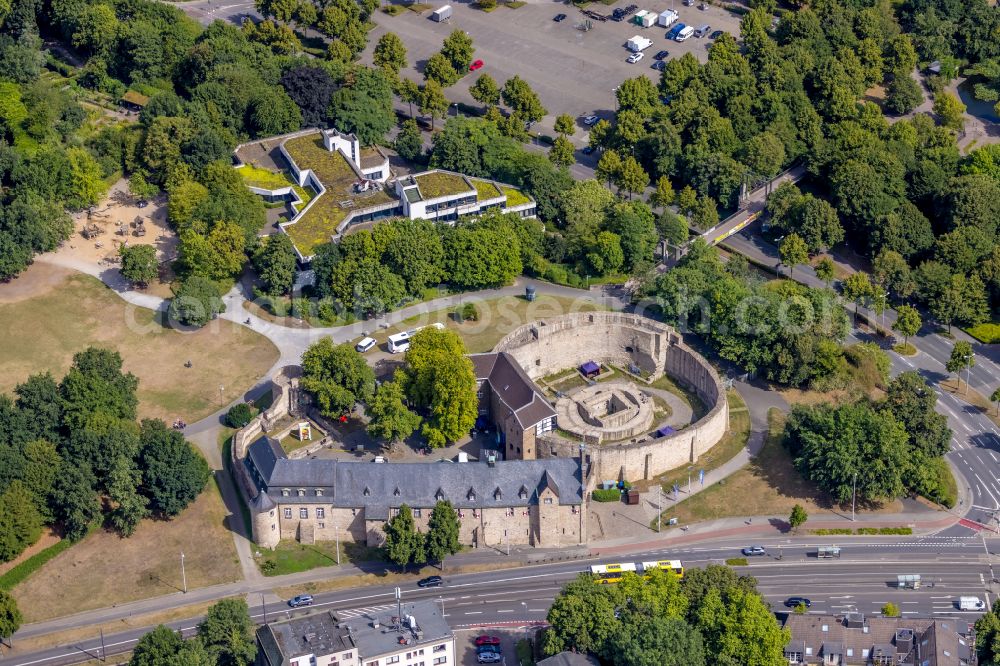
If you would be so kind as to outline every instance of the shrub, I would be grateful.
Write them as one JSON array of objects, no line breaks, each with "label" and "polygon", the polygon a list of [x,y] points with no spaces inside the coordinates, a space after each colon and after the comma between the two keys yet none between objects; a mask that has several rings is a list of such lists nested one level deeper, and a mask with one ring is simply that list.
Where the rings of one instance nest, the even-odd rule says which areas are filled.
[{"label": "shrub", "polygon": [[244,427],[254,418],[256,410],[250,405],[246,403],[239,403],[232,406],[227,413],[226,418],[226,423],[229,427],[236,428],[240,428]]},{"label": "shrub", "polygon": [[739,558],[729,558],[724,561],[727,566],[748,566],[748,560],[744,556]]},{"label": "shrub", "polygon": [[823,536],[830,535],[848,535],[853,534],[853,530],[848,528],[831,528],[829,529],[820,529],[812,530],[811,533],[815,535]]},{"label": "shrub", "polygon": [[879,535],[912,535],[912,528],[908,527],[883,527],[878,530]]},{"label": "shrub", "polygon": [[965,329],[968,334],[984,344],[993,344],[1000,343],[1000,324],[994,323],[984,323]]},{"label": "shrub", "polygon": [[460,321],[478,321],[480,317],[479,311],[476,305],[470,302],[462,305],[457,312],[457,319]]},{"label": "shrub", "polygon": [[621,500],[621,493],[616,487],[611,489],[596,489],[592,491],[592,500],[599,502],[616,502]]}]

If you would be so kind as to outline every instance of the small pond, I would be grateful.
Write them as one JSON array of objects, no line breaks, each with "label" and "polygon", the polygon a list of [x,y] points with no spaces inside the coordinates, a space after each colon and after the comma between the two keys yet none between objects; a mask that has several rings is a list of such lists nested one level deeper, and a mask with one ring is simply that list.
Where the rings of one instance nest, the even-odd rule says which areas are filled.
[{"label": "small pond", "polygon": [[988,102],[976,99],[974,92],[974,82],[971,80],[967,80],[958,86],[958,91],[961,101],[966,105],[968,113],[982,120],[994,123],[1000,123],[1000,119],[994,111],[994,102]]}]

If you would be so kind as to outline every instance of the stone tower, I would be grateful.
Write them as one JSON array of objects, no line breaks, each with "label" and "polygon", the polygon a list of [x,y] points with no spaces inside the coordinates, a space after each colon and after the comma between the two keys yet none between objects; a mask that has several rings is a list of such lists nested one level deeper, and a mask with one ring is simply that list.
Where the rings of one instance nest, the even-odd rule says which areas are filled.
[{"label": "stone tower", "polygon": [[252,516],[253,539],[259,546],[272,549],[278,545],[280,538],[280,529],[278,523],[277,508],[275,503],[262,489],[250,502],[249,506]]}]

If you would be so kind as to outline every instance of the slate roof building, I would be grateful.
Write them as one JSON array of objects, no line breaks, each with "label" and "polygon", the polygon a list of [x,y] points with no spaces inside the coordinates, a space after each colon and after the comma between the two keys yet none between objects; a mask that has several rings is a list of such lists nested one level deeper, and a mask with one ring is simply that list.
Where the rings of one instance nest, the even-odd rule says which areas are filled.
[{"label": "slate roof building", "polygon": [[783,626],[791,631],[791,639],[784,651],[790,666],[976,666],[975,635],[969,623],[954,618],[866,617],[860,613],[848,613],[844,616],[788,614]]},{"label": "slate roof building", "polygon": [[455,636],[436,603],[430,600],[403,604],[388,611],[373,611],[351,618],[338,618],[338,611],[315,613],[267,624],[257,629],[258,651],[255,666],[380,666],[391,664],[401,666],[450,666],[455,664]]},{"label": "slate roof building", "polygon": [[579,460],[568,458],[459,463],[441,462],[380,464],[329,459],[289,459],[275,440],[262,436],[249,445],[243,462],[248,476],[257,491],[252,501],[254,541],[263,546],[272,547],[282,539],[297,539],[303,543],[339,539],[379,546],[385,541],[382,527],[404,503],[412,509],[417,528],[426,531],[430,513],[439,500],[449,500],[455,508],[460,522],[460,541],[471,546],[522,544],[541,546],[574,545],[585,542],[584,491]]},{"label": "slate roof building", "polygon": [[480,416],[489,420],[497,429],[507,460],[520,459],[532,460],[537,457],[535,438],[554,429],[556,422],[556,411],[516,360],[507,352],[473,354],[469,356],[473,363],[478,385],[479,409]]}]

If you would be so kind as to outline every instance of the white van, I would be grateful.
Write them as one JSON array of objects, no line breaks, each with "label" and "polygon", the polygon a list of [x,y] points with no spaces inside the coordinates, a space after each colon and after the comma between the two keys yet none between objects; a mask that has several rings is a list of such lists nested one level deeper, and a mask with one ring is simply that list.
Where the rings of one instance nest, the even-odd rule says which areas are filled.
[{"label": "white van", "polygon": [[686,26],[680,31],[679,31],[675,38],[675,41],[680,42],[686,41],[688,39],[693,35],[694,35],[695,29],[690,26]]},{"label": "white van", "polygon": [[960,596],[958,602],[959,610],[966,611],[986,611],[986,603],[977,597],[971,596]]}]

